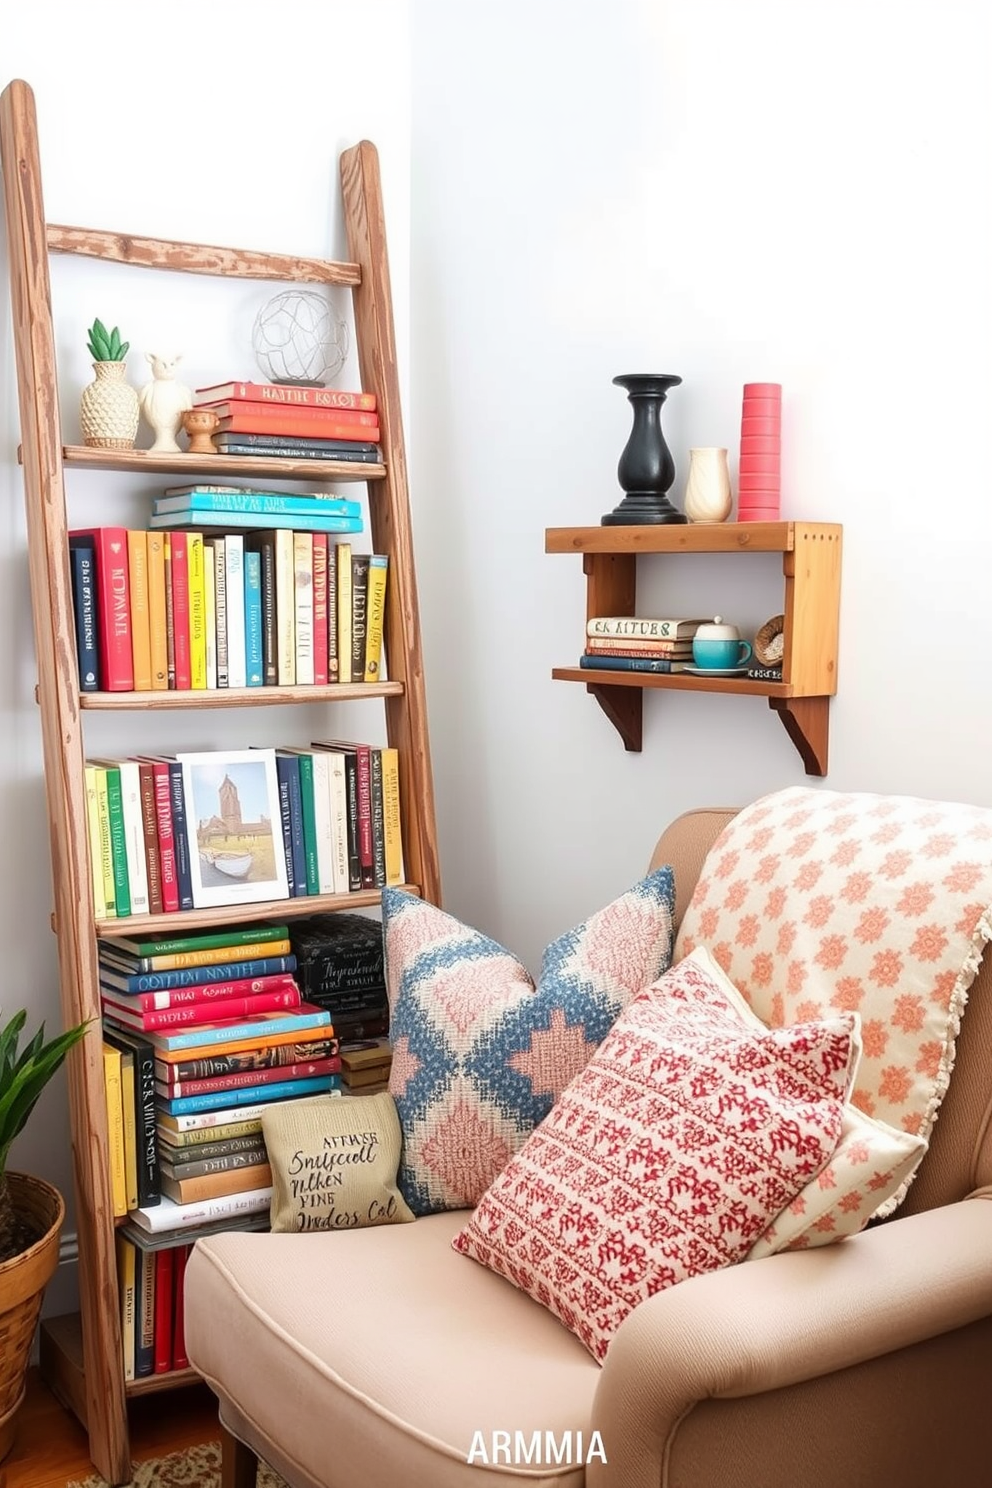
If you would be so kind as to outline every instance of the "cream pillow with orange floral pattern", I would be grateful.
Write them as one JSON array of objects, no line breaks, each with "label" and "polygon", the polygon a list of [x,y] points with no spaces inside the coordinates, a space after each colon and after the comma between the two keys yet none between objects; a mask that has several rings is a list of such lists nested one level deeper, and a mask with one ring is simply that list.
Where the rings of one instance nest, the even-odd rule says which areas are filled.
[{"label": "cream pillow with orange floral pattern", "polygon": [[[765,1024],[774,1027],[819,1019],[839,1011],[859,1012],[864,1051],[851,1099],[864,1114],[927,1141],[950,1078],[959,1023],[985,945],[992,937],[992,809],[951,802],[795,787],[768,796],[739,812],[711,847],[680,929],[675,958],[705,946]],[[905,1194],[907,1178],[877,1212],[890,1213]]]}]

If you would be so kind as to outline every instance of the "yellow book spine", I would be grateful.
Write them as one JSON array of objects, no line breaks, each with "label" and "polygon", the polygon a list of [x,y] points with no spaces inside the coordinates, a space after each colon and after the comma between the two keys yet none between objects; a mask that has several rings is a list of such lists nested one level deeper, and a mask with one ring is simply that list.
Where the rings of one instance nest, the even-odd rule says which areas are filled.
[{"label": "yellow book spine", "polygon": [[337,630],[338,682],[349,683],[353,681],[352,664],[352,548],[350,543],[340,542],[337,546]]},{"label": "yellow book spine", "polygon": [[380,680],[385,609],[385,603],[388,559],[386,555],[372,554],[370,558],[368,577],[364,682],[369,683]]},{"label": "yellow book spine", "polygon": [[398,749],[384,746],[381,750],[383,807],[383,828],[386,880],[387,886],[403,884],[404,876]]},{"label": "yellow book spine", "polygon": [[107,917],[107,906],[104,894],[101,846],[101,834],[97,793],[96,768],[91,765],[86,765],[84,771],[87,813],[87,830],[89,844],[94,916],[101,919]]},{"label": "yellow book spine", "polygon": [[274,532],[274,553],[276,604],[276,647],[277,681],[280,686],[296,686],[296,615],[294,537],[291,530],[279,529]]},{"label": "yellow book spine", "polygon": [[113,867],[113,856],[107,776],[107,769],[96,766],[95,771],[98,820],[100,866],[106,917],[116,916],[116,897]]},{"label": "yellow book spine", "polygon": [[149,636],[151,679],[151,690],[168,690],[168,662],[165,559],[166,537],[164,533],[152,531],[147,533]]},{"label": "yellow book spine", "polygon": [[120,1050],[104,1042],[103,1049],[104,1071],[108,1126],[108,1157],[110,1173],[114,1217],[123,1217],[127,1212],[127,1200],[125,1170],[121,1056]]},{"label": "yellow book spine", "polygon": [[217,689],[217,642],[216,619],[216,570],[213,546],[204,545],[204,597],[206,689]]},{"label": "yellow book spine", "polygon": [[[229,945],[192,951],[156,954],[146,958],[149,970],[160,971],[221,964],[237,958],[238,950]],[[243,948],[253,959],[291,955],[291,942],[287,936],[263,942],[253,943]]]},{"label": "yellow book spine", "polygon": [[135,1375],[137,1280],[136,1249],[123,1235],[117,1235],[116,1240],[118,1283],[124,1380],[133,1380]]},{"label": "yellow book spine", "polygon": [[127,535],[129,574],[129,589],[134,690],[139,691],[151,690],[152,683],[147,535],[146,531],[128,530]]},{"label": "yellow book spine", "polygon": [[122,1105],[126,1203],[128,1211],[138,1207],[137,1140],[137,1130],[135,1104],[135,1081],[134,1054],[130,1051],[121,1051],[121,1091]]},{"label": "yellow book spine", "polygon": [[193,690],[205,690],[207,686],[204,566],[204,542],[202,533],[188,532],[187,538],[189,605],[191,686]]}]

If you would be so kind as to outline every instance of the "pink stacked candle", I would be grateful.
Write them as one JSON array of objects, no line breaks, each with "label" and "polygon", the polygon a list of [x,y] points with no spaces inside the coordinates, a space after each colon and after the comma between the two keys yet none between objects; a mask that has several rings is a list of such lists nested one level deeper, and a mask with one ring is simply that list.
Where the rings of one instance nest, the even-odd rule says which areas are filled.
[{"label": "pink stacked candle", "polygon": [[750,383],[744,385],[743,392],[738,490],[738,521],[778,521],[780,516],[781,410],[781,385],[774,383]]}]

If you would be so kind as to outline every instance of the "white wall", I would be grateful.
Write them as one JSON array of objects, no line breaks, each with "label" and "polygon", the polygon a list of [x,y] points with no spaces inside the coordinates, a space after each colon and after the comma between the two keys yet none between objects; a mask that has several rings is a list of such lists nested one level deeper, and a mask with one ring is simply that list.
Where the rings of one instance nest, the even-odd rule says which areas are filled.
[{"label": "white wall", "polygon": [[[337,164],[340,150],[366,137],[380,150],[401,364],[406,371],[409,319],[409,36],[405,0],[378,0],[373,8],[339,0],[276,7],[251,0],[210,5],[174,0],[164,9],[102,0],[81,7],[38,0],[3,12],[3,82],[22,76],[36,92],[47,219],[194,241],[346,258]],[[5,828],[0,923],[5,958],[0,1003],[6,1016],[22,1005],[30,1008],[30,1025],[59,1022],[55,945],[48,921],[52,902],[26,561],[22,484],[15,457],[19,436],[9,305],[5,289],[0,300],[0,526],[4,553],[0,608],[0,807]],[[183,350],[182,376],[193,386],[254,374],[249,337],[254,314],[278,286],[158,274],[58,258],[51,263],[64,438],[77,443],[79,391],[91,377],[85,332],[96,315],[131,340],[129,381],[146,381],[146,351]],[[86,734],[91,753],[238,744],[238,721],[204,714],[182,718],[111,716],[93,721]],[[64,1080],[51,1085],[14,1150],[12,1162],[54,1181],[70,1197],[71,1167]],[[147,491],[159,482],[72,473],[69,478],[69,520],[75,525],[112,520],[139,525],[148,514]],[[301,719],[295,709],[252,714],[252,742],[296,738]],[[71,1306],[72,1268],[65,1267],[45,1298],[48,1312]],[[341,375],[341,386],[358,377],[354,354]],[[74,1221],[70,1213],[66,1248],[71,1250]],[[344,714],[331,731],[345,732]]]},{"label": "white wall", "polygon": [[[957,0],[938,6],[913,0],[670,0],[666,3],[415,0],[413,30],[413,477],[446,904],[537,964],[544,944],[639,877],[661,825],[693,804],[741,802],[807,778],[783,728],[762,699],[647,693],[643,753],[631,756],[585,689],[549,679],[552,665],[573,663],[581,647],[585,592],[580,559],[543,554],[545,527],[596,523],[620,498],[615,465],[630,428],[629,404],[610,378],[625,371],[672,371],[685,380],[668,398],[663,423],[679,470],[672,495],[681,502],[690,445],[727,445],[734,469],[742,383],[770,379],[784,384],[783,516],[845,524],[839,693],[831,712],[829,788],[891,791],[992,803],[992,620],[989,602],[990,216],[990,7]],[[638,607],[645,613],[722,613],[752,630],[782,606],[778,560],[716,557],[642,562]]]}]

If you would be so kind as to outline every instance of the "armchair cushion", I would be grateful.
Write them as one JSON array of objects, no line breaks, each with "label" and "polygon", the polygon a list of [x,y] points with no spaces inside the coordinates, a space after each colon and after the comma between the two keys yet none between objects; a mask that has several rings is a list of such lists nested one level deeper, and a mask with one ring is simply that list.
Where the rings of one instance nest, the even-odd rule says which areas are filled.
[{"label": "armchair cushion", "polygon": [[[680,929],[676,955],[706,945],[766,1025],[802,1022],[842,1010],[860,1011],[864,1049],[852,1099],[861,1110],[911,1134],[928,1139],[950,1076],[961,1015],[986,942],[992,937],[992,810],[963,804],[796,787],[766,797],[734,816],[711,847]],[[904,1196],[910,1176],[878,1212],[890,1213]]]},{"label": "armchair cushion", "polygon": [[671,868],[662,867],[572,931],[560,937],[546,950],[537,987],[524,966],[505,948],[432,905],[398,889],[383,893],[383,917],[393,1053],[389,1090],[395,1100],[404,1138],[398,1187],[415,1215],[471,1207],[551,1108],[552,1103],[588,1059],[632,997],[668,967],[672,954],[674,888]]},{"label": "armchair cushion", "polygon": [[594,1056],[490,1188],[454,1242],[456,1248],[502,1275],[550,1310],[602,1360],[619,1325],[639,1303],[669,1286],[742,1259],[774,1218],[828,1161],[841,1135],[844,1103],[857,1051],[854,1017],[849,1014],[785,1029],[765,1030],[744,1017],[702,958],[689,957],[634,999]]}]

